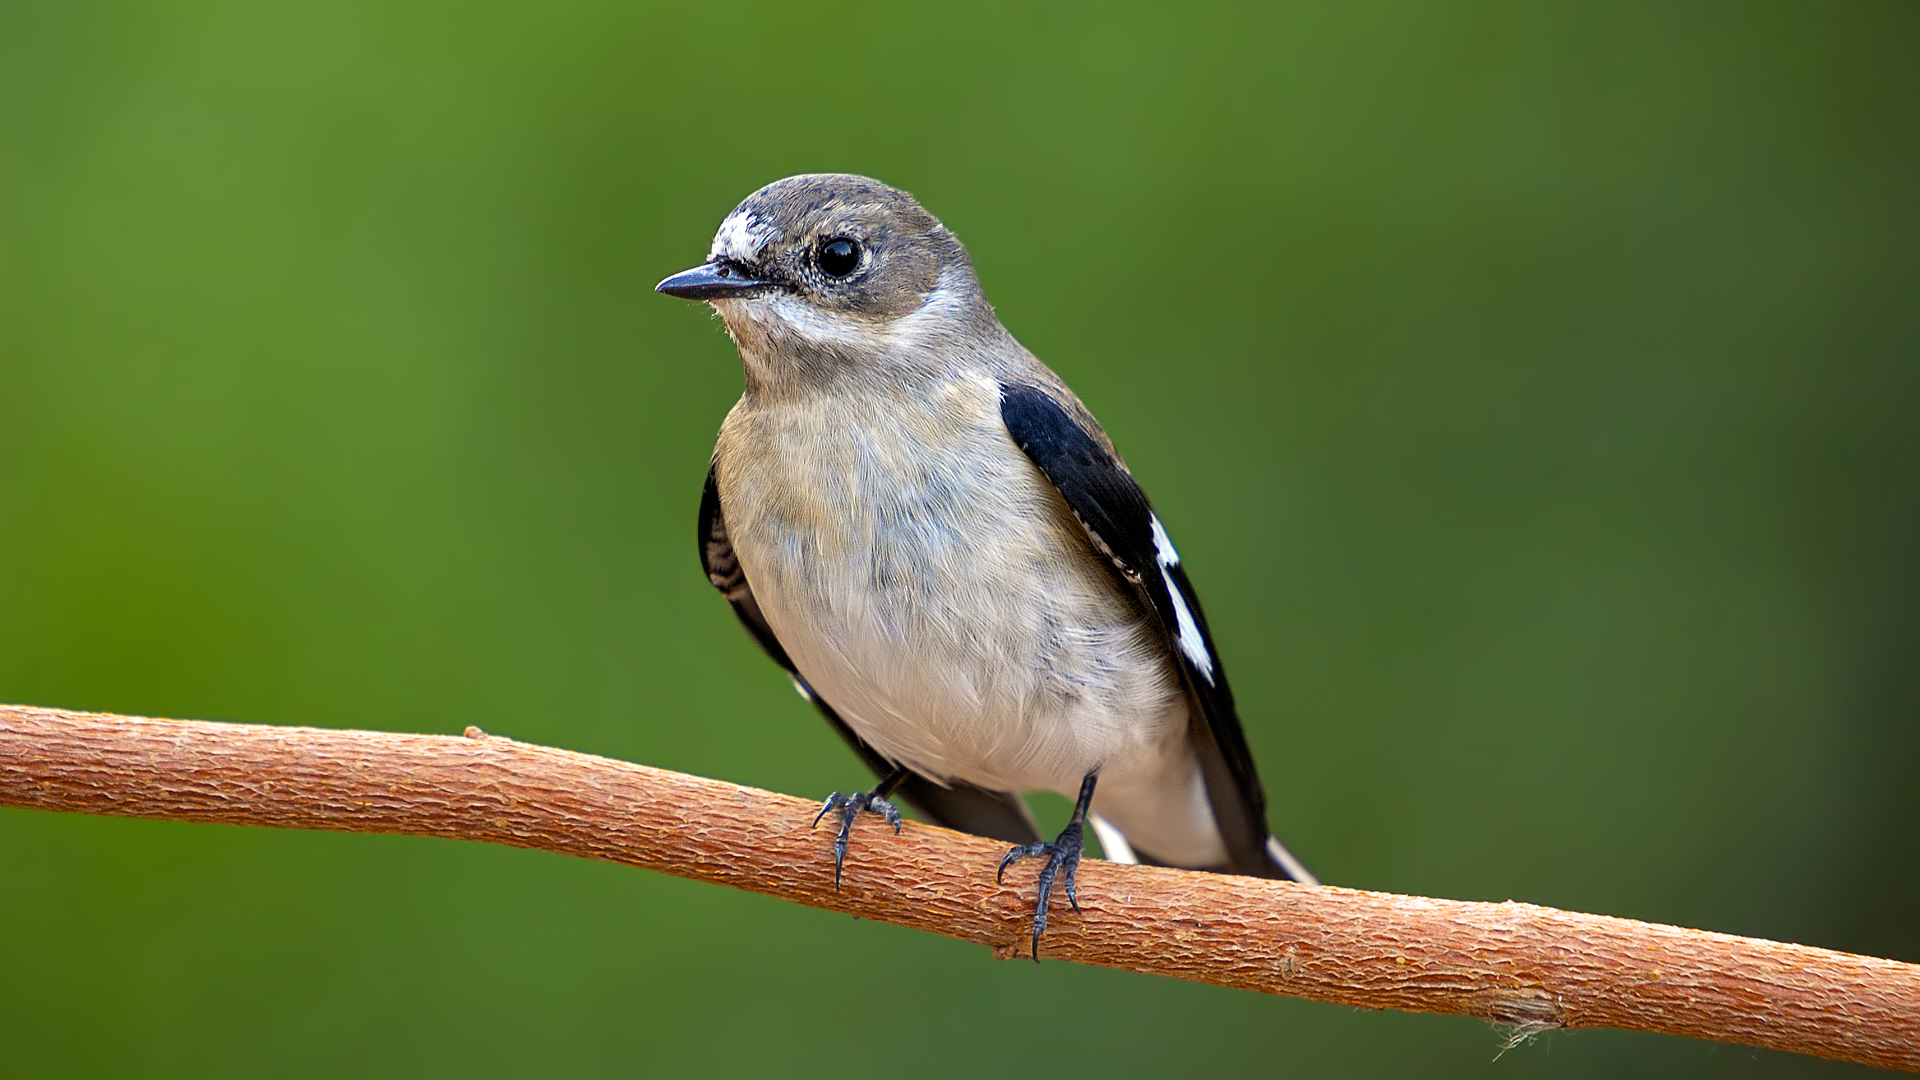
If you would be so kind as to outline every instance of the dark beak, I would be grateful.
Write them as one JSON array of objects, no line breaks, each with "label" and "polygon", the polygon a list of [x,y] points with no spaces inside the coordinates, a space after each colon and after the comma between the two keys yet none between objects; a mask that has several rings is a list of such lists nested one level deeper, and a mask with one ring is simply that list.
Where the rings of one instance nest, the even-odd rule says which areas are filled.
[{"label": "dark beak", "polygon": [[675,297],[701,301],[747,297],[780,287],[778,282],[754,276],[743,267],[729,260],[722,259],[706,263],[667,278],[656,286],[655,291]]}]

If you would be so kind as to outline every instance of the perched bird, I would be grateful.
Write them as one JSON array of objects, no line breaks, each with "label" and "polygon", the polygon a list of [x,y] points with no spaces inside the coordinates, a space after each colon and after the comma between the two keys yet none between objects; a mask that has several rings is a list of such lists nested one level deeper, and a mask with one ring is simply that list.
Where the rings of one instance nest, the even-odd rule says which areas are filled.
[{"label": "perched bird", "polygon": [[[724,322],[744,363],[744,394],[723,422],[699,511],[698,544],[708,576],[752,635],[881,780],[870,792],[829,797],[820,814],[837,813],[836,885],[856,818],[869,810],[899,829],[896,793],[938,824],[1016,844],[999,865],[1044,857],[1032,933],[1035,959],[1056,877],[1077,910],[1075,871],[1089,822],[1111,858],[1311,882],[1315,879],[1267,830],[1264,796],[1203,611],[1164,526],[1093,416],[1057,376],[1017,342],[995,317],[960,241],[908,194],[862,176],[822,174],[785,178],[752,194],[722,222],[705,263],[660,282],[657,292],[710,304]],[[1051,789],[1076,800],[1070,824],[1053,842],[1042,841],[1019,792]]]}]

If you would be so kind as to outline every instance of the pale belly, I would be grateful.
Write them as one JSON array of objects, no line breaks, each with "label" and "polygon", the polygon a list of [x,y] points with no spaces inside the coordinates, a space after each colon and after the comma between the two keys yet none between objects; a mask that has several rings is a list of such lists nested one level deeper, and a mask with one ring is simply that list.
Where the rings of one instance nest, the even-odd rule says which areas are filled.
[{"label": "pale belly", "polygon": [[[1006,435],[980,402],[974,408],[935,410],[949,429],[929,428],[924,417],[815,416],[798,407],[754,419],[755,435],[719,460],[722,503],[735,550],[767,620],[810,685],[883,755],[926,775],[1001,790],[1049,789],[1072,794],[1086,774],[1166,771],[1185,757],[1186,708],[1171,665],[1155,644],[1144,616],[1117,590],[1053,490],[1025,458],[988,442]],[[914,443],[930,434],[939,447],[980,447],[978,452],[937,451]],[[951,430],[978,423],[977,433]]]},{"label": "pale belly", "polygon": [[717,462],[722,507],[735,552],[768,623],[808,684],[883,756],[929,777],[1003,791],[1053,790],[1071,798],[1089,772],[1101,775],[1094,806],[1142,850],[1176,865],[1215,866],[1226,858],[1187,733],[1187,706],[1174,669],[1146,616],[1121,592],[1050,484],[1007,439],[994,390],[958,383],[947,401],[854,415],[847,407],[785,405],[777,412],[731,413]]}]

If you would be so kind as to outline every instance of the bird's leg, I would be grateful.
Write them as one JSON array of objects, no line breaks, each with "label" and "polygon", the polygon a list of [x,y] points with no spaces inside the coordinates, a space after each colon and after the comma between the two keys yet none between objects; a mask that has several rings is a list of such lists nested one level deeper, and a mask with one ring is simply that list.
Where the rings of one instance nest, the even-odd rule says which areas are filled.
[{"label": "bird's leg", "polygon": [[1002,858],[996,876],[997,883],[1001,880],[1007,867],[1023,859],[1045,855],[1049,859],[1037,878],[1039,891],[1032,928],[1032,957],[1038,964],[1038,943],[1046,927],[1050,894],[1054,879],[1064,871],[1065,894],[1077,914],[1076,874],[1083,848],[1083,832],[1098,774],[1088,774],[1084,779],[1070,822],[1054,841],[1014,847]]},{"label": "bird's leg", "polygon": [[902,818],[900,812],[888,799],[911,774],[907,768],[897,767],[870,792],[845,795],[837,791],[827,798],[814,822],[815,826],[830,811],[839,811],[840,825],[834,845],[835,879],[836,892],[840,887],[843,863],[849,846],[850,834],[858,814],[864,810],[882,815],[897,835],[901,828]]}]

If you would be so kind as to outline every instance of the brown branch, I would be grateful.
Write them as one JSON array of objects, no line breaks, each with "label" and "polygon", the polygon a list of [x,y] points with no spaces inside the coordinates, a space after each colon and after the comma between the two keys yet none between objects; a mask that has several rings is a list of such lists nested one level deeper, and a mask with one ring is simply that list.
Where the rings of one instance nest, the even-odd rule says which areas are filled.
[{"label": "brown branch", "polygon": [[[160,720],[0,705],[0,805],[73,812],[280,827],[443,836],[561,852],[658,870],[984,944],[1006,957],[1023,951],[1032,901],[1033,873],[1010,872],[1005,887],[993,883],[1000,843],[910,822],[899,837],[864,822],[848,860],[845,890],[835,893],[825,836],[809,828],[817,803],[752,788],[469,732],[461,737]],[[1619,1027],[1732,1042],[1920,1071],[1920,965],[1523,904],[1451,901],[1090,861],[1080,871],[1081,916],[1059,907],[1042,946],[1043,956],[1351,1005],[1470,1015],[1520,1029]]]}]

